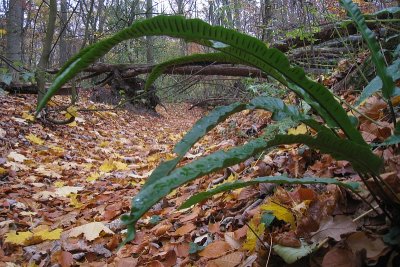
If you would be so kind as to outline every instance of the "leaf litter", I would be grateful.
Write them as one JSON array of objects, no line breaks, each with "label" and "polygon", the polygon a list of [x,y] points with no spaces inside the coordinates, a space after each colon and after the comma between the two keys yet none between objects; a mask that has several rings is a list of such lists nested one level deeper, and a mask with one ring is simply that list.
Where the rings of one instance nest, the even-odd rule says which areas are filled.
[{"label": "leaf litter", "polygon": [[[378,229],[387,229],[386,222],[372,211],[355,221],[354,219],[369,209],[359,198],[334,185],[290,186],[261,184],[216,195],[210,199],[184,210],[177,209],[184,201],[197,192],[206,190],[222,183],[238,180],[248,181],[256,177],[285,174],[291,177],[311,175],[360,182],[359,178],[346,161],[336,161],[331,157],[298,145],[279,147],[257,158],[252,158],[227,170],[198,179],[174,191],[152,208],[138,223],[138,230],[135,240],[118,250],[118,246],[127,231],[118,217],[129,210],[131,197],[138,193],[145,180],[160,162],[171,158],[172,147],[203,113],[200,109],[188,110],[189,105],[177,104],[168,106],[168,112],[160,111],[162,117],[123,111],[110,111],[79,114],[76,123],[57,127],[40,123],[33,123],[29,112],[35,108],[35,97],[1,96],[2,105],[0,121],[0,181],[1,185],[0,198],[1,265],[18,266],[51,266],[55,264],[63,266],[264,266],[267,262],[273,266],[285,262],[304,267],[307,261],[318,261],[324,266],[333,266],[332,263],[357,262],[360,251],[365,250],[362,262],[375,265],[380,258],[391,253],[390,246],[384,243],[381,236],[373,233]],[[245,143],[250,137],[245,132],[261,134],[260,127],[271,122],[271,113],[264,111],[245,111],[230,118],[199,141],[183,160],[187,162],[215,151]],[[386,171],[389,183],[396,184],[396,172],[400,167],[394,150],[381,148],[378,152],[388,164]],[[371,141],[384,140],[387,136],[388,124],[381,124],[384,128],[371,127],[367,120],[360,128]],[[376,112],[379,100],[368,99],[364,112],[377,118],[383,114]],[[293,134],[305,133],[306,129],[301,125],[289,131]],[[93,108],[94,104],[82,99],[80,105],[86,108]],[[323,247],[326,253],[311,253]],[[98,108],[110,108],[97,103]],[[77,113],[75,107],[68,112]]]}]

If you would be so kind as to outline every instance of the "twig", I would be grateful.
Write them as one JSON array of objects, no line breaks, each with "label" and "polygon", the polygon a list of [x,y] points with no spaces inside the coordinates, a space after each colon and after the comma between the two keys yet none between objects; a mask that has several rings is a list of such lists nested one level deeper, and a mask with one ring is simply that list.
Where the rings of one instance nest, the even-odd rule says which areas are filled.
[{"label": "twig", "polygon": [[269,251],[267,260],[266,265],[266,267],[267,267],[269,262],[272,250],[272,246],[273,242],[272,236],[273,235],[269,234],[270,238],[270,241],[271,243],[269,247]]}]

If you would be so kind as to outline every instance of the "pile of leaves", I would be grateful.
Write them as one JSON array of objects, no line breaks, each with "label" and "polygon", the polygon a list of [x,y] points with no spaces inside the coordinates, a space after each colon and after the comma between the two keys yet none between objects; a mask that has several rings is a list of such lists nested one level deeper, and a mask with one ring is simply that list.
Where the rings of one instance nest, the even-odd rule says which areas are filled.
[{"label": "pile of leaves", "polygon": [[[264,153],[214,175],[206,176],[176,190],[160,202],[138,222],[138,232],[134,241],[118,249],[126,231],[118,216],[129,211],[131,198],[135,195],[151,172],[161,161],[170,159],[173,146],[202,114],[199,110],[188,110],[189,105],[170,105],[167,112],[160,110],[162,117],[140,115],[125,111],[80,112],[73,124],[55,127],[45,122],[34,122],[30,112],[35,108],[35,97],[2,96],[0,115],[0,237],[0,260],[3,266],[75,266],[228,266],[274,266],[294,263],[298,266],[352,266],[389,264],[398,265],[399,257],[393,246],[399,243],[399,234],[389,230],[385,218],[366,204],[371,201],[368,191],[360,187],[359,196],[333,185],[314,185],[304,186],[261,184],[216,195],[198,205],[178,211],[179,206],[195,193],[235,180],[249,181],[255,177],[284,174],[293,177],[316,176],[356,182],[361,181],[348,162],[335,160],[305,146],[293,145],[281,147]],[[261,129],[271,121],[271,113],[264,111],[245,111],[230,118],[201,140],[185,157],[183,164],[212,152],[245,143],[254,136],[262,134]],[[362,136],[369,142],[376,143],[387,138],[393,130],[392,124],[386,122],[385,103],[377,97],[371,97],[362,105],[361,112],[378,121],[378,125],[360,117]],[[376,151],[385,161],[385,180],[399,193],[400,160],[393,147],[378,147]],[[105,110],[111,107],[81,99],[81,108]],[[292,134],[305,133],[308,129],[302,125],[288,130]],[[356,97],[348,93],[345,97],[351,103]],[[70,108],[68,113],[75,113],[76,109]]]}]

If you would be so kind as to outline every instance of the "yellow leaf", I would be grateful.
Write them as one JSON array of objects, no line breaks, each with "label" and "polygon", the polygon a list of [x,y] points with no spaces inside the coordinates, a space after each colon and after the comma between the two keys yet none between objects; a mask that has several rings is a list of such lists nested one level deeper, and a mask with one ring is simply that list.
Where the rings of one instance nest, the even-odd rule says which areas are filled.
[{"label": "yellow leaf", "polygon": [[97,180],[100,176],[100,174],[96,172],[94,173],[92,173],[88,176],[90,177],[87,177],[86,181],[89,182],[93,182]]},{"label": "yellow leaf", "polygon": [[73,193],[69,195],[70,201],[70,205],[74,207],[75,208],[79,209],[84,206],[83,205],[77,198],[78,194],[75,194]]},{"label": "yellow leaf", "polygon": [[277,219],[282,220],[288,223],[290,223],[291,227],[291,229],[294,229],[296,225],[295,222],[295,218],[293,214],[292,214],[290,210],[282,206],[272,202],[268,202],[270,203],[265,204],[260,207],[262,209],[260,210],[268,211],[272,212],[272,213]]},{"label": "yellow leaf", "polygon": [[28,121],[29,121],[33,122],[34,120],[34,116],[31,114],[27,112],[23,112],[22,117],[24,119]]},{"label": "yellow leaf", "polygon": [[160,161],[160,154],[154,154],[150,156],[147,158],[147,160],[150,164],[151,163]]},{"label": "yellow leaf", "polygon": [[236,181],[238,179],[238,175],[235,173],[233,171],[225,182],[228,183]]},{"label": "yellow leaf", "polygon": [[107,161],[104,161],[102,165],[100,166],[99,170],[103,172],[107,172],[106,173],[114,170],[115,169],[115,165],[114,165],[113,161],[109,160],[105,160]]},{"label": "yellow leaf", "polygon": [[54,183],[54,186],[58,188],[60,188],[64,186],[64,182],[60,181],[58,181]]},{"label": "yellow leaf", "polygon": [[0,168],[0,176],[1,176],[7,173],[7,170],[1,167]]},{"label": "yellow leaf", "polygon": [[93,167],[93,164],[91,163],[85,163],[84,165],[83,163],[84,169],[88,171],[89,170]]},{"label": "yellow leaf", "polygon": [[398,96],[394,96],[391,100],[393,106],[396,106],[400,104],[400,95],[396,95]]},{"label": "yellow leaf", "polygon": [[18,245],[24,245],[27,240],[33,236],[33,233],[29,232],[21,232],[17,233],[16,231],[10,231],[10,232],[5,234],[5,241],[6,243],[10,243]]},{"label": "yellow leaf", "polygon": [[77,125],[76,121],[74,121],[68,124],[67,125],[71,127],[76,127]]},{"label": "yellow leaf", "polygon": [[[251,228],[247,229],[246,239],[247,240],[243,243],[242,248],[251,252],[255,250],[258,238],[257,237],[257,236],[261,238],[262,240],[262,236],[265,230],[265,226],[264,223],[260,223],[257,227],[255,224],[255,218],[254,218],[250,221],[249,226]],[[253,233],[255,232],[256,234]]]},{"label": "yellow leaf", "polygon": [[170,193],[168,194],[167,198],[171,198],[175,196],[177,193],[177,189],[175,189]]},{"label": "yellow leaf", "polygon": [[27,140],[28,139],[30,141],[35,144],[42,145],[44,144],[44,141],[38,137],[32,134],[28,134],[30,135],[25,136]]},{"label": "yellow leaf", "polygon": [[56,146],[51,146],[50,149],[56,152],[63,153],[64,151],[64,149],[60,147]]},{"label": "yellow leaf", "polygon": [[58,228],[52,231],[50,231],[47,229],[42,227],[38,229],[33,230],[35,231],[34,232],[33,236],[36,238],[40,238],[42,241],[47,240],[56,240],[60,239],[62,231],[63,230]]},{"label": "yellow leaf", "polygon": [[288,134],[293,135],[306,134],[308,132],[307,127],[305,124],[300,124],[298,127],[289,129],[288,132]]},{"label": "yellow leaf", "polygon": [[117,161],[114,161],[113,163],[117,171],[118,170],[122,170],[120,171],[127,170],[129,169],[125,163]]},{"label": "yellow leaf", "polygon": [[111,143],[107,141],[103,141],[98,145],[103,148],[108,146],[108,145]]},{"label": "yellow leaf", "polygon": [[74,106],[69,106],[67,109],[67,115],[69,112],[70,116],[71,119],[71,115],[73,117],[78,117],[78,107]]},{"label": "yellow leaf", "polygon": [[175,155],[171,153],[166,153],[165,158],[164,160],[167,161],[171,160],[175,158]]}]

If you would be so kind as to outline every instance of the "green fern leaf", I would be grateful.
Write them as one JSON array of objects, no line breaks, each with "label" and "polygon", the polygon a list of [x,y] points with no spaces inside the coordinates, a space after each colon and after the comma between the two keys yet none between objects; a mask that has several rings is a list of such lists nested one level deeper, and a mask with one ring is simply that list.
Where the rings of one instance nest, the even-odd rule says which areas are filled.
[{"label": "green fern leaf", "polygon": [[395,87],[395,85],[386,67],[384,57],[380,51],[380,47],[376,39],[374,32],[369,29],[365,21],[365,19],[357,5],[350,0],[340,0],[340,4],[346,9],[349,15],[355,23],[358,29],[361,33],[368,46],[372,56],[372,60],[376,68],[377,74],[381,78],[383,85],[382,91],[383,95],[386,99],[390,101]]},{"label": "green fern leaf", "polygon": [[166,69],[170,67],[177,66],[181,66],[190,63],[207,62],[211,64],[215,62],[234,63],[242,63],[242,61],[228,55],[224,53],[209,53],[205,54],[195,54],[169,60],[159,64],[153,68],[146,81],[145,90],[147,90],[155,81],[158,77],[164,73]]},{"label": "green fern leaf", "polygon": [[321,109],[325,111],[320,114],[326,121],[332,120],[339,125],[348,138],[357,142],[363,145],[367,145],[358,131],[352,125],[346,113],[330,92],[323,86],[307,78],[304,72],[301,68],[290,66],[289,62],[286,56],[278,50],[273,48],[267,48],[264,43],[252,37],[222,27],[212,26],[198,19],[184,19],[183,17],[171,16],[159,16],[151,19],[135,23],[130,27],[119,32],[113,36],[87,48],[76,56],[66,64],[58,75],[41,102],[38,104],[37,113],[41,110],[50,98],[60,87],[80,71],[100,57],[107,53],[111,48],[122,41],[147,35],[166,35],[174,37],[182,38],[212,47],[217,50],[227,53],[231,56],[258,67],[263,71],[285,84],[283,77],[291,83],[299,87],[309,96],[308,99],[317,102]]},{"label": "green fern leaf", "polygon": [[258,177],[253,179],[249,181],[238,181],[225,183],[210,190],[196,194],[197,195],[192,196],[181,205],[178,209],[184,209],[203,201],[217,194],[224,192],[241,188],[262,183],[287,184],[332,184],[344,187],[354,191],[359,187],[359,184],[354,182],[348,183],[344,183],[332,178],[316,178],[312,177],[298,178],[290,178],[286,176],[272,176],[270,177]]}]

